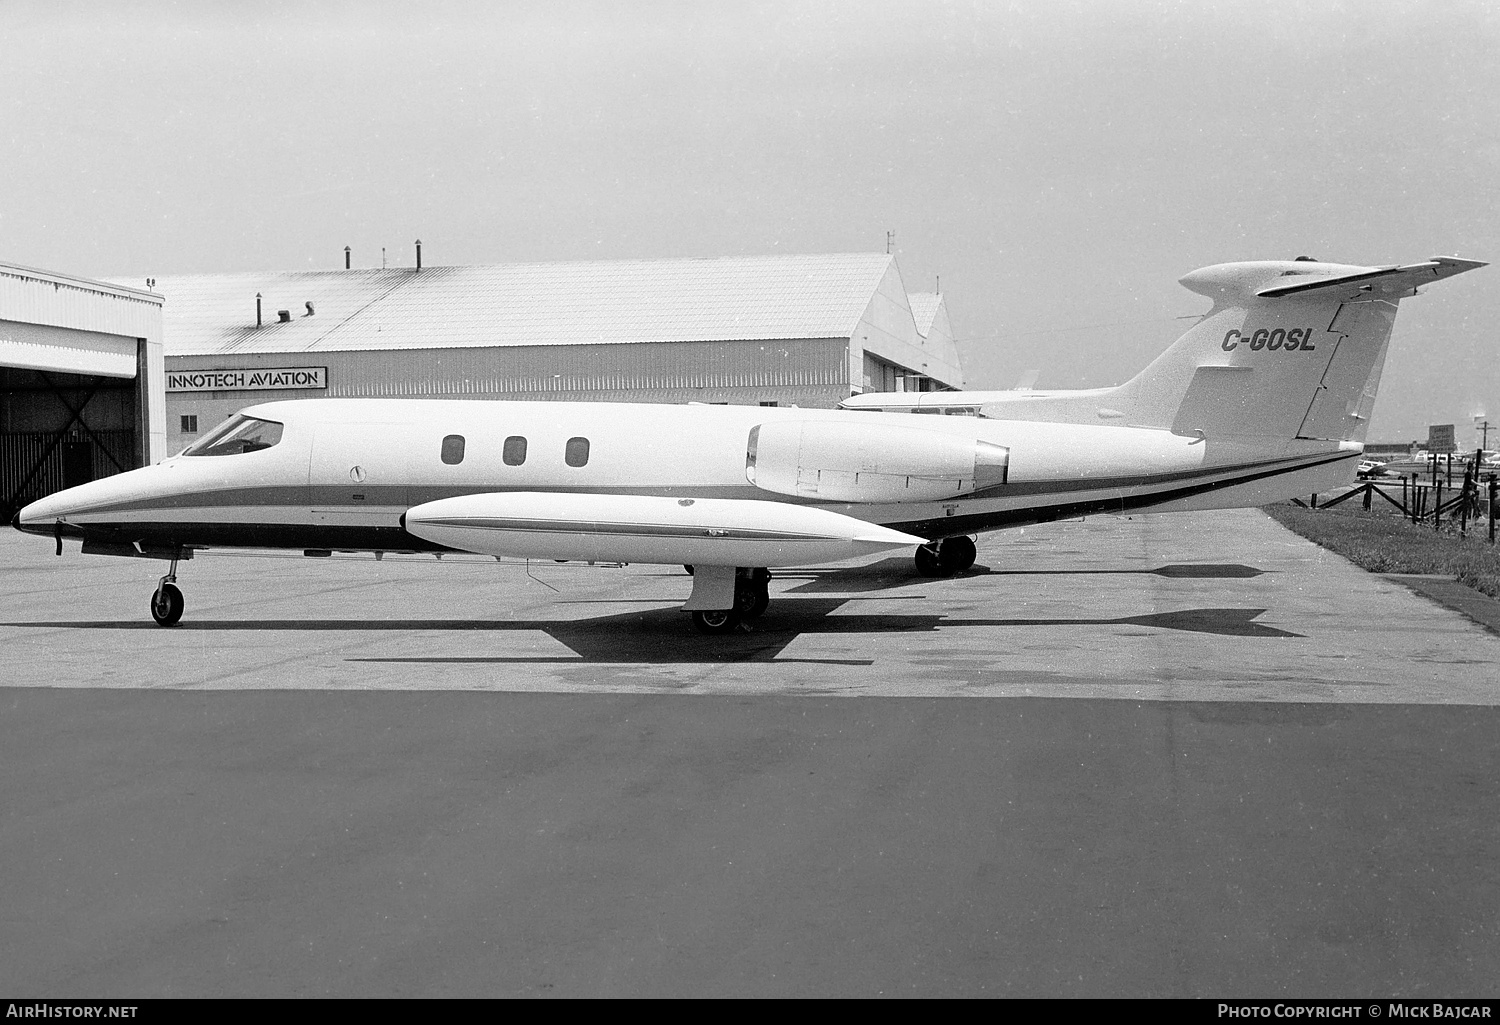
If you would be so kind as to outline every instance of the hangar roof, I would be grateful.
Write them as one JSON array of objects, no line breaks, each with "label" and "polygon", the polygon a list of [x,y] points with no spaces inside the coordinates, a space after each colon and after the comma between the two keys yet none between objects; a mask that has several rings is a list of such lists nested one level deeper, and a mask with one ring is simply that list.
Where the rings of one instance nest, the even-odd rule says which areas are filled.
[{"label": "hangar roof", "polygon": [[[154,290],[164,296],[165,348],[167,355],[423,348],[851,337],[894,259],[883,253],[552,263],[330,271],[238,273],[158,278]],[[263,327],[255,327],[255,293],[262,293]],[[290,311],[290,323],[278,322],[278,310]]]},{"label": "hangar roof", "polygon": [[924,337],[928,335],[942,301],[940,293],[908,293],[908,300],[917,330]]}]

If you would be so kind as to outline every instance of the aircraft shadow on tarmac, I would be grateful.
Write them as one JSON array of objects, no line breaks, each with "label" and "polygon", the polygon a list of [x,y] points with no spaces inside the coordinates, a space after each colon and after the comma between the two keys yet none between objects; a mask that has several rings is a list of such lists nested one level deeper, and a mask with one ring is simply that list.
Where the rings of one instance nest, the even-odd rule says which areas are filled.
[{"label": "aircraft shadow on tarmac", "polygon": [[[775,574],[781,580],[805,578],[803,582],[786,590],[790,594],[839,593],[856,594],[908,586],[933,584],[933,579],[912,576],[911,560],[903,557],[892,557],[868,565],[852,568],[797,570]],[[1149,575],[1178,579],[1249,579],[1267,572],[1254,567],[1237,564],[1170,564],[1151,569],[1114,568],[1022,569],[997,569],[979,565],[955,575],[952,579],[989,575],[1006,576],[1053,575]]]},{"label": "aircraft shadow on tarmac", "polygon": [[[804,635],[916,634],[984,628],[995,629],[1038,627],[1130,627],[1249,638],[1296,638],[1304,636],[1254,621],[1267,610],[1256,608],[1202,608],[1111,618],[1017,618],[953,617],[940,614],[871,611],[836,614],[852,599],[831,597],[780,597],[749,631],[711,638],[694,636],[678,608],[648,608],[583,619],[560,620],[242,620],[184,620],[173,630],[185,632],[278,631],[421,632],[444,631],[493,634],[543,632],[576,653],[572,656],[432,655],[350,658],[354,662],[399,663],[519,663],[691,664],[769,661],[856,665],[873,665],[871,658],[779,658],[787,646]],[[4,623],[0,626],[93,629],[161,629],[150,622],[91,622]]]},{"label": "aircraft shadow on tarmac", "polygon": [[1194,609],[1106,619],[1044,619],[960,618],[937,614],[864,612],[833,615],[847,603],[843,598],[780,598],[750,631],[712,638],[684,637],[683,613],[676,609],[652,609],[585,620],[513,624],[518,628],[539,630],[575,651],[580,658],[457,656],[365,658],[351,661],[433,663],[499,663],[570,662],[682,664],[772,661],[872,666],[872,659],[778,657],[790,643],[805,635],[850,635],[931,633],[940,630],[979,628],[1129,626],[1243,637],[1295,638],[1301,635],[1254,622],[1266,609]]}]

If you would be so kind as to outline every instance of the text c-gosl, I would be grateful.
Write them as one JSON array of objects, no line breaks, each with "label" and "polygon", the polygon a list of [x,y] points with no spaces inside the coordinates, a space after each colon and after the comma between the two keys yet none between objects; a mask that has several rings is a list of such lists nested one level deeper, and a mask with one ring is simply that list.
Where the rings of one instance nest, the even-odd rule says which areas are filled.
[{"label": "text c-gosl", "polygon": [[1248,335],[1236,329],[1228,330],[1221,344],[1223,351],[1232,351],[1243,343],[1253,351],[1259,351],[1263,349],[1270,351],[1315,351],[1311,328],[1277,329],[1261,329],[1255,330]]}]

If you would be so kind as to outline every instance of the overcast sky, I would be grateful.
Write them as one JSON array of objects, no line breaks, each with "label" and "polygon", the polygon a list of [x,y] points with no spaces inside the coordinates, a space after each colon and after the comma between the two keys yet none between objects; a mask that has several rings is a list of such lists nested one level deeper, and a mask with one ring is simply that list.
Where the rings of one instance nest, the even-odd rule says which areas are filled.
[{"label": "overcast sky", "polygon": [[[1302,256],[1365,264],[1409,262],[1441,254],[1500,261],[1500,11],[1493,1],[1081,2],[633,3],[24,3],[0,3],[0,260],[95,277],[340,267],[345,244],[361,266],[410,264],[419,237],[427,265],[883,250],[890,230],[908,291],[930,291],[940,275],[971,387],[1007,387],[1035,368],[1039,387],[1088,387],[1124,381],[1167,345],[1207,303],[1175,284],[1185,272],[1217,262]],[[1477,270],[1403,303],[1370,440],[1425,437],[1426,425],[1500,413],[1500,267]]]}]

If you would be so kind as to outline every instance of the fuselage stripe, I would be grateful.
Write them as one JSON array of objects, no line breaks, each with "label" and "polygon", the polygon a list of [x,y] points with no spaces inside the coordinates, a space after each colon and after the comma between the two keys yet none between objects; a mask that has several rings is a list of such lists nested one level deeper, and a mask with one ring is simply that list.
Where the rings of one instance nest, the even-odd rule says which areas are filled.
[{"label": "fuselage stripe", "polygon": [[758,540],[787,542],[841,540],[833,535],[798,533],[747,528],[715,528],[669,524],[619,523],[571,520],[489,517],[464,517],[424,520],[423,524],[469,529],[526,533],[551,533],[593,535],[599,534],[646,537],[712,537],[719,540]]}]

